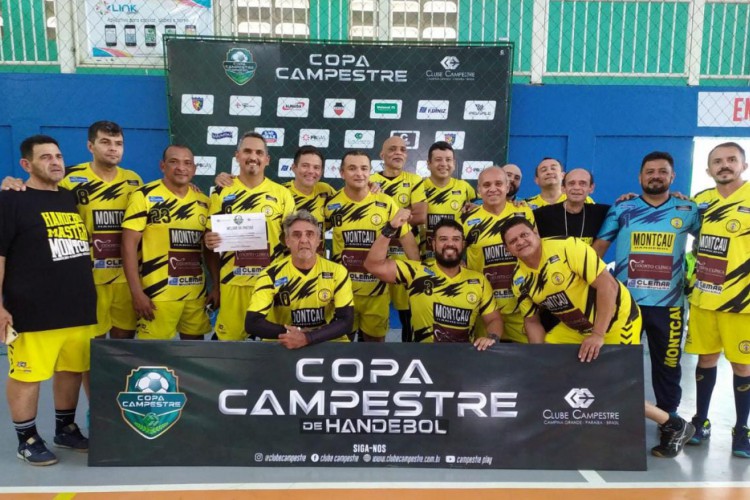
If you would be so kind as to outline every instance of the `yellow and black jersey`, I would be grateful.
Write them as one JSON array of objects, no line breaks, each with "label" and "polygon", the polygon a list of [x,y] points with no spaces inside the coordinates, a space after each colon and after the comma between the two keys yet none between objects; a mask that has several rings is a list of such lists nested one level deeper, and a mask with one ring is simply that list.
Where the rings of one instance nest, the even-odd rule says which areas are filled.
[{"label": "yellow and black jersey", "polygon": [[[252,190],[243,184],[239,178],[234,178],[231,187],[217,187],[210,199],[210,215],[223,214],[263,213],[266,217],[266,229],[269,249],[232,252],[222,252],[220,259],[220,279],[222,284],[238,286],[252,286],[255,278],[261,271],[285,253],[285,248],[281,240],[283,218],[293,212],[295,204],[291,192],[281,185],[266,178]],[[211,227],[209,219],[208,228]]]},{"label": "yellow and black jersey", "polygon": [[257,278],[248,311],[261,313],[267,317],[268,321],[281,325],[289,325],[305,328],[315,329],[330,323],[333,320],[336,308],[353,307],[353,294],[348,272],[344,267],[321,257],[317,258],[315,266],[307,272],[300,271],[292,263],[291,257],[286,257],[272,264],[261,272]]},{"label": "yellow and black jersey", "polygon": [[491,283],[498,306],[502,313],[509,314],[515,311],[517,306],[517,301],[511,290],[512,276],[516,263],[516,259],[506,248],[500,235],[500,229],[504,222],[514,217],[522,217],[534,223],[533,213],[529,207],[523,206],[516,207],[509,201],[499,215],[494,215],[481,206],[462,214],[461,218],[466,242],[467,268],[483,273]]},{"label": "yellow and black jersey", "polygon": [[[512,292],[519,298],[519,308],[525,317],[533,315],[541,308],[548,310],[569,328],[584,333],[590,333],[593,327],[596,313],[596,291],[591,285],[602,272],[607,272],[605,263],[599,258],[594,250],[581,239],[570,237],[554,237],[542,239],[542,255],[539,269],[532,269],[519,260],[513,278]],[[617,281],[619,289],[615,305],[615,313],[606,333],[627,331],[640,316],[638,308],[624,284]]]},{"label": "yellow and black jersey", "polygon": [[311,213],[318,221],[321,232],[321,240],[319,248],[319,253],[323,252],[325,245],[324,233],[328,229],[325,225],[324,210],[325,202],[336,192],[331,186],[323,182],[319,182],[314,186],[312,194],[306,195],[297,190],[294,186],[293,180],[283,185],[290,191],[293,196],[295,207],[295,211],[305,210]]},{"label": "yellow and black jersey", "polygon": [[696,245],[698,250],[695,273],[696,281],[690,299],[691,303],[703,309],[744,314],[750,313],[750,236],[750,183],[745,182],[739,189],[726,198],[722,197],[715,188],[700,192],[694,198],[701,216],[701,229]]},{"label": "yellow and black jersey", "polygon": [[424,234],[420,241],[420,247],[422,258],[428,264],[434,262],[434,256],[432,250],[432,238],[434,228],[440,220],[447,218],[455,220],[459,219],[463,207],[477,197],[474,189],[467,181],[451,178],[445,187],[436,187],[429,178],[425,178],[424,185],[426,200],[428,205],[427,220],[424,229]]},{"label": "yellow and black jersey", "polygon": [[179,198],[166,187],[162,181],[158,180],[147,184],[134,192],[131,196],[126,209],[122,227],[142,233],[140,266],[141,282],[145,293],[154,301],[194,300],[203,297],[205,293],[205,278],[202,266],[202,243],[207,221],[209,199],[203,194],[189,188],[185,198]]},{"label": "yellow and black jersey", "polygon": [[[542,198],[541,193],[534,196],[525,199],[524,201],[529,205],[532,210],[542,207],[566,201],[567,197],[565,193],[562,193],[558,199],[552,203],[548,203],[543,197]],[[585,203],[593,204],[595,202],[592,197],[586,196]]]},{"label": "yellow and black jersey", "polygon": [[[423,178],[414,173],[402,171],[399,175],[393,178],[386,177],[383,173],[375,173],[370,176],[370,181],[379,184],[383,193],[392,198],[399,208],[411,208],[414,204],[426,201]],[[388,255],[397,259],[404,260],[406,259],[403,248],[398,238],[393,238],[389,247]]]},{"label": "yellow and black jersey", "polygon": [[[370,193],[361,201],[357,202],[350,199],[342,189],[329,199],[324,211],[326,223],[333,230],[333,250],[330,259],[345,266],[350,273],[354,295],[379,296],[387,290],[387,285],[365,270],[364,261],[370,248],[379,235],[382,229],[396,214],[398,207],[392,199],[383,193]],[[406,223],[398,234],[399,238],[412,229]]]},{"label": "yellow and black jersey", "polygon": [[60,182],[59,186],[72,191],[75,196],[78,210],[89,234],[95,284],[122,283],[126,282],[122,267],[121,250],[122,221],[130,194],[144,184],[139,175],[132,171],[116,167],[116,177],[110,182],[104,181],[94,173],[90,163],[83,163],[67,169],[65,178]]},{"label": "yellow and black jersey", "polygon": [[430,266],[411,261],[397,261],[397,283],[405,285],[409,298],[409,305],[412,312],[412,325],[415,341],[422,342],[469,342],[476,321],[482,321],[481,317],[496,310],[496,306],[491,285],[481,273],[462,267],[455,277],[446,276],[437,265]]}]

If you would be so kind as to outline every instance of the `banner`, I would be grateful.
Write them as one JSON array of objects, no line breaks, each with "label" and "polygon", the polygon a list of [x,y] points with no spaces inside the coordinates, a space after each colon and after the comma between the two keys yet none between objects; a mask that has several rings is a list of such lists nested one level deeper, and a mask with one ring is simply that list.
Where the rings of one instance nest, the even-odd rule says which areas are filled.
[{"label": "banner", "polygon": [[500,42],[491,46],[452,47],[292,43],[257,43],[211,39],[199,40],[169,39],[167,46],[170,123],[174,141],[190,146],[197,157],[198,174],[211,177],[195,179],[203,188],[213,184],[213,176],[220,171],[239,171],[233,156],[242,133],[255,130],[266,138],[272,160],[265,173],[271,179],[284,181],[293,176],[290,166],[296,149],[304,144],[319,147],[326,159],[323,179],[338,188],[342,185],[339,175],[340,160],[346,150],[363,150],[371,157],[374,172],[383,169],[379,156],[383,141],[396,134],[406,141],[409,157],[405,169],[428,177],[427,154],[430,145],[439,140],[451,143],[456,153],[456,176],[474,181],[485,166],[504,163],[507,153],[512,45]]},{"label": "banner", "polygon": [[291,351],[275,343],[256,342],[234,343],[177,341],[160,342],[96,340],[92,342],[91,387],[91,426],[89,466],[383,466],[536,469],[646,470],[642,348],[638,346],[605,346],[596,362],[580,363],[577,358],[578,346],[530,345],[500,345],[480,353],[468,345],[350,344],[329,343]]},{"label": "banner", "polygon": [[167,2],[162,0],[129,0],[125,1],[101,0],[85,0],[86,12],[86,21],[89,55],[95,57],[139,58],[163,56],[164,50],[162,40],[163,35],[199,35],[208,36],[213,34],[213,23],[212,0],[176,0]]}]

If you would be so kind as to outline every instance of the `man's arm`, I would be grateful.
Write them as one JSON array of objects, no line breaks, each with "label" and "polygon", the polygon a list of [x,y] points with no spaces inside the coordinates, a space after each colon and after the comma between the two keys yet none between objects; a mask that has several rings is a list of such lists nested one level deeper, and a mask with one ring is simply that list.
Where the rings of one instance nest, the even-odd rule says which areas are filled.
[{"label": "man's arm", "polygon": [[540,344],[544,343],[546,334],[538,313],[524,318],[524,326],[530,344]]},{"label": "man's arm", "polygon": [[219,257],[218,253],[209,250],[204,243],[202,251],[204,261],[209,273],[212,285],[211,287],[211,291],[206,298],[206,304],[210,304],[214,310],[220,306],[220,272]]},{"label": "man's arm", "polygon": [[585,338],[581,345],[579,352],[579,360],[589,362],[598,357],[601,347],[604,343],[604,338],[607,332],[607,329],[615,313],[615,304],[619,288],[619,284],[605,268],[591,285],[597,291],[596,298],[596,311],[592,333]]},{"label": "man's arm", "polygon": [[411,207],[411,215],[410,223],[413,225],[425,224],[426,222],[428,208],[426,200],[422,202],[414,203]]},{"label": "man's arm", "polygon": [[[388,283],[396,283],[397,269],[396,263],[387,258],[387,253],[391,237],[398,233],[402,226],[406,223],[412,213],[407,209],[399,209],[396,213],[391,221],[387,223],[379,235],[370,249],[364,262],[364,266],[366,270],[381,280]],[[400,240],[408,258],[415,260],[419,260],[418,255],[418,251],[414,237],[411,232],[407,232]],[[413,259],[411,255],[415,250],[417,258]],[[409,243],[410,236],[412,248],[408,249]]]},{"label": "man's arm", "polygon": [[420,261],[420,256],[418,246],[414,234],[410,231],[409,231],[399,238],[405,254],[408,259],[414,261]]},{"label": "man's arm", "polygon": [[484,323],[487,334],[486,336],[475,339],[474,345],[478,350],[482,351],[500,341],[504,329],[502,317],[499,311],[495,310],[482,316],[482,320]]},{"label": "man's arm", "polygon": [[595,250],[599,258],[601,259],[609,248],[611,244],[611,242],[598,238],[592,243],[593,250]]},{"label": "man's arm", "polygon": [[289,349],[294,349],[303,347],[336,339],[351,333],[353,329],[354,317],[354,310],[353,306],[346,306],[341,308],[336,308],[333,320],[329,323],[323,326],[313,330],[305,331],[302,328],[285,325],[286,332],[281,334],[278,338],[280,343],[285,347]]},{"label": "man's arm", "polygon": [[4,307],[2,290],[3,288],[6,256],[0,256],[0,342],[4,343],[5,341],[7,325],[13,325],[12,315]]},{"label": "man's arm", "polygon": [[123,270],[128,283],[133,301],[133,306],[138,317],[153,321],[154,316],[153,312],[156,308],[154,304],[143,290],[140,280],[138,265],[138,246],[142,238],[142,232],[123,228],[121,251],[123,264]]},{"label": "man's arm", "polygon": [[278,339],[280,334],[284,333],[288,330],[284,326],[268,321],[265,314],[253,311],[247,311],[245,321],[245,331],[266,339]]},{"label": "man's arm", "polygon": [[0,190],[5,190],[24,191],[26,190],[26,186],[22,179],[9,176],[6,176],[3,180],[0,186]]}]

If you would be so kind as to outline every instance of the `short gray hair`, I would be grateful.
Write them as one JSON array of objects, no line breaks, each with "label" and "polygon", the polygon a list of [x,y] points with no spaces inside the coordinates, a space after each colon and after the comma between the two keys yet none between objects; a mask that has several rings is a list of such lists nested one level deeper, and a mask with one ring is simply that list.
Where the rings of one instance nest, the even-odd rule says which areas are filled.
[{"label": "short gray hair", "polygon": [[301,221],[310,223],[317,228],[318,237],[322,237],[320,226],[320,222],[307,210],[300,210],[292,213],[285,217],[282,223],[282,226],[285,236],[288,236],[291,226],[296,222]]}]

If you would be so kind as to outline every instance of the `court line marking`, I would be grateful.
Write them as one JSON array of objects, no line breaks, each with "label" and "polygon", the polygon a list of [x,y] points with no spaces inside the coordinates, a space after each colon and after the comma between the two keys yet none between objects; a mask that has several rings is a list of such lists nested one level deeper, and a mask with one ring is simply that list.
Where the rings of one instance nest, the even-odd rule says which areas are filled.
[{"label": "court line marking", "polygon": [[631,489],[635,490],[677,488],[689,489],[732,488],[750,488],[750,481],[738,481],[736,482],[665,482],[643,483],[605,482],[600,484],[577,482],[557,482],[540,484],[533,482],[447,482],[443,483],[429,482],[390,482],[386,483],[358,482],[328,483],[324,482],[308,483],[221,483],[199,484],[159,484],[92,486],[74,486],[68,485],[36,487],[0,487],[0,494],[15,493],[56,493],[73,490],[77,493],[120,492],[240,490],[341,490],[345,489],[360,490],[423,489],[429,490],[462,489],[525,489],[534,490],[557,489]]},{"label": "court line marking", "polygon": [[578,471],[585,480],[590,484],[599,485],[603,485],[607,484],[605,480],[595,471],[591,470],[580,470]]}]

